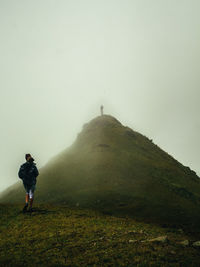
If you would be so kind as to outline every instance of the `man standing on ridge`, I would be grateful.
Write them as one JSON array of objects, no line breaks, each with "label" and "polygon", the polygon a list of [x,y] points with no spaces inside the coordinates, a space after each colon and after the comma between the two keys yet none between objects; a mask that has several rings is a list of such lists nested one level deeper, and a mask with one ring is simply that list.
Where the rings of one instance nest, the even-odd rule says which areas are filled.
[{"label": "man standing on ridge", "polygon": [[101,117],[103,114],[103,108],[104,108],[102,104],[100,108],[101,112]]},{"label": "man standing on ridge", "polygon": [[26,154],[25,156],[26,162],[20,166],[20,168],[18,174],[19,178],[22,179],[24,187],[26,191],[26,196],[25,200],[26,202],[24,208],[23,207],[23,212],[26,212],[28,207],[29,200],[30,198],[30,204],[29,211],[32,212],[33,199],[34,195],[35,188],[36,184],[36,178],[39,174],[38,170],[35,163],[34,164],[34,160],[30,154]]}]

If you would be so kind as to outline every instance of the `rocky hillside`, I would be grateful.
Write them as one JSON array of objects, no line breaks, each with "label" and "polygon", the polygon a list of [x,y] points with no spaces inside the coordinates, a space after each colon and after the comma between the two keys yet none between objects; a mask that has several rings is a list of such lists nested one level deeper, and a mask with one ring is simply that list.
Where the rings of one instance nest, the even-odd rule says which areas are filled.
[{"label": "rocky hillside", "polygon": [[[113,214],[128,215],[141,220],[155,222],[177,225],[183,224],[190,227],[194,227],[200,223],[200,180],[196,173],[189,168],[183,165],[155,144],[150,139],[138,132],[128,127],[122,125],[118,120],[111,116],[107,115],[103,115],[95,118],[84,125],[82,130],[73,144],[50,160],[44,167],[40,169],[35,196],[36,202],[66,203],[73,206],[75,205],[102,211],[108,214]],[[0,202],[4,203],[8,202],[13,203],[24,201],[24,190],[20,180],[19,182],[9,188],[1,195]]]}]

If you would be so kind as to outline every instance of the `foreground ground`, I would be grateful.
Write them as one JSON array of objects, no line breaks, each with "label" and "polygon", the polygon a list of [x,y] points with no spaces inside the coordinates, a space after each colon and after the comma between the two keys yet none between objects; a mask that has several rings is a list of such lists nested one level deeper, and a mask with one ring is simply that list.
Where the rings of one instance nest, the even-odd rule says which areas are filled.
[{"label": "foreground ground", "polygon": [[[0,266],[188,266],[200,266],[200,247],[192,245],[198,238],[185,233],[182,229],[176,229],[160,227],[152,224],[145,224],[129,218],[120,218],[102,214],[89,210],[85,210],[77,207],[72,209],[67,206],[41,205],[35,205],[33,213],[22,214],[21,210],[23,205],[0,205]],[[160,240],[151,240],[159,236]],[[185,244],[180,244],[183,240]]]}]

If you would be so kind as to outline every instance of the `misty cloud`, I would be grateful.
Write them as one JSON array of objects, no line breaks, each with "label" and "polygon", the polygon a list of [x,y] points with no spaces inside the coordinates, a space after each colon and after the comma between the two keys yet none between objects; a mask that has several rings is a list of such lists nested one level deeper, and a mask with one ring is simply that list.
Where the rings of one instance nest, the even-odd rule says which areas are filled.
[{"label": "misty cloud", "polygon": [[56,1],[49,0],[37,1],[11,1],[0,0],[0,29],[1,33],[0,56],[0,119],[1,123],[0,140],[1,177],[0,190],[17,181],[17,173],[19,166],[24,160],[25,153],[31,153],[36,160],[38,168],[43,166],[49,159],[68,146],[74,141],[83,124],[100,114],[100,104],[104,105],[106,114],[110,114],[118,119],[121,123],[130,127],[153,139],[159,146],[182,163],[200,174],[200,164],[198,158],[200,147],[199,137],[200,133],[199,111],[200,85],[199,71],[200,67],[200,34],[199,30],[200,20],[199,16],[200,2],[195,0],[162,1],[158,0],[119,1],[113,0],[103,1],[86,0],[66,1],[62,0]]}]

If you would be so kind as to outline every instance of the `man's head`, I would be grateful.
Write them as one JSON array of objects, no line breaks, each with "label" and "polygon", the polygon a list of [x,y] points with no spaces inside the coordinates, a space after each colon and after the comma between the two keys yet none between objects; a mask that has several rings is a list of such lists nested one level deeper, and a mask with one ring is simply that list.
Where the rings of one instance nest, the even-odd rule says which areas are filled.
[{"label": "man's head", "polygon": [[26,160],[28,161],[32,158],[31,155],[32,154],[26,154],[25,157]]}]

